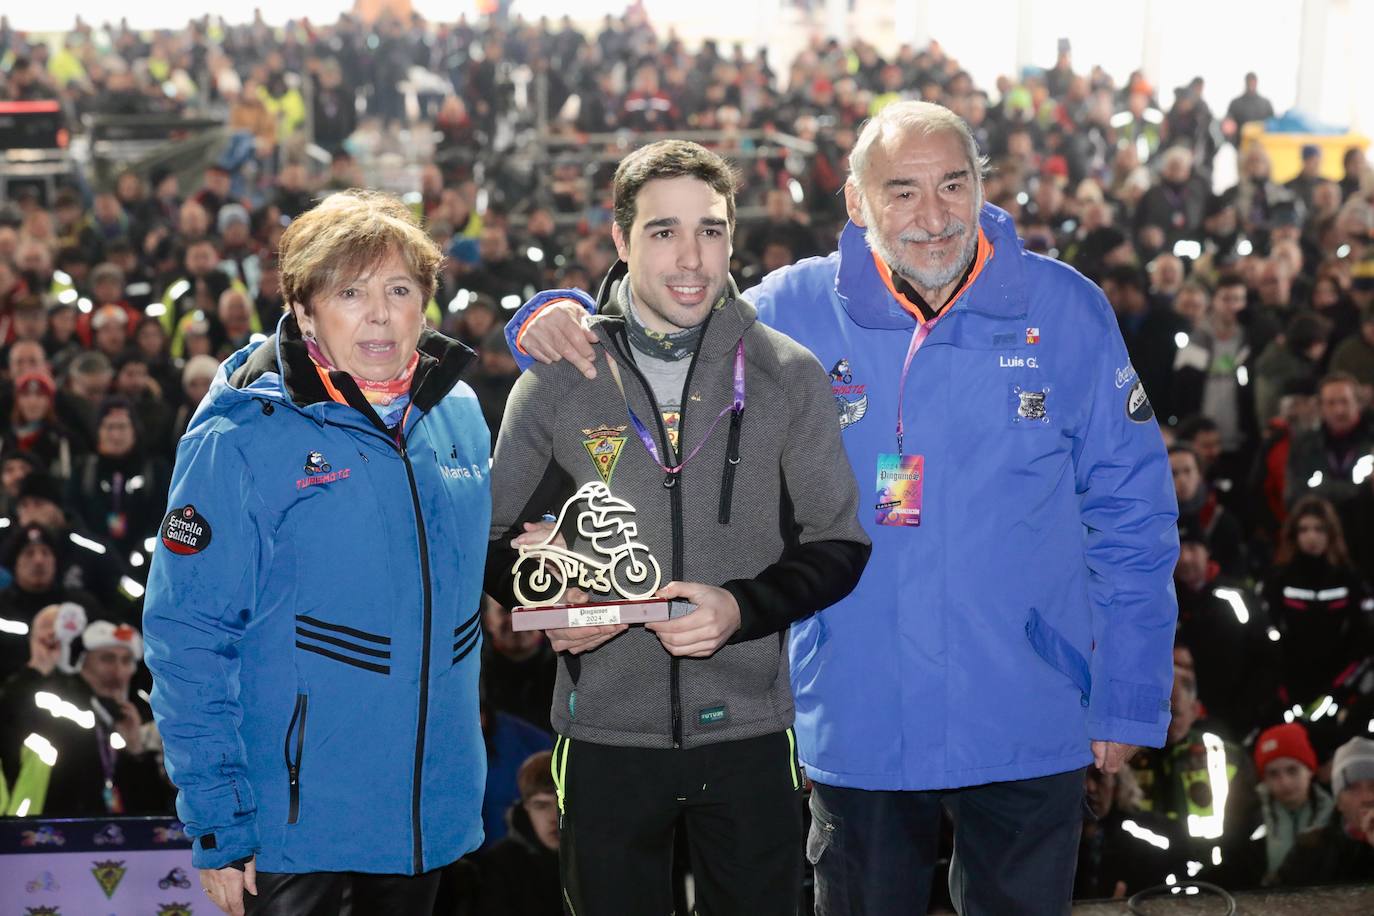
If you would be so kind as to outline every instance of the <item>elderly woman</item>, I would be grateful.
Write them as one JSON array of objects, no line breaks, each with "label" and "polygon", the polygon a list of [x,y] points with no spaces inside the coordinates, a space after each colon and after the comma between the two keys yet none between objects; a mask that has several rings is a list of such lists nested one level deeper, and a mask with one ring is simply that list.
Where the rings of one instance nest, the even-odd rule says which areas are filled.
[{"label": "elderly woman", "polygon": [[433,289],[441,253],[397,200],[352,190],[333,196],[295,221],[280,241],[282,284],[289,307],[271,338],[240,350],[225,362],[178,448],[169,502],[151,569],[144,621],[155,713],[166,745],[166,761],[206,893],[228,913],[334,914],[349,891],[354,913],[429,913],[441,868],[479,846],[485,765],[478,713],[479,604],[489,516],[488,433],[471,390],[457,380],[472,352],[423,326],[422,310]]}]

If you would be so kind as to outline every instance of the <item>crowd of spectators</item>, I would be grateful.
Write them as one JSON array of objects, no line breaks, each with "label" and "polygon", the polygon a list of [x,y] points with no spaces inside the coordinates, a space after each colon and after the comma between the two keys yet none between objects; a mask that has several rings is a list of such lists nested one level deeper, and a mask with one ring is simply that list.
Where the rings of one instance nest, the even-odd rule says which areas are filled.
[{"label": "crowd of spectators", "polygon": [[[174,446],[226,354],[274,328],[283,308],[274,253],[282,228],[325,193],[362,182],[366,169],[389,156],[416,161],[414,186],[398,187],[448,253],[429,320],[479,352],[468,375],[494,433],[517,371],[501,333],[510,309],[544,286],[594,288],[616,258],[609,229],[611,155],[646,132],[697,133],[741,166],[740,219],[732,268],[744,289],[770,270],[832,250],[842,223],[846,153],[864,119],[894,99],[918,97],[946,105],[966,119],[991,163],[985,199],[1012,214],[1027,247],[1066,261],[1102,285],[1162,426],[1180,505],[1179,620],[1169,746],[1142,754],[1121,777],[1091,772],[1078,892],[1106,896],[1200,875],[1230,886],[1374,880],[1374,669],[1370,642],[1374,553],[1374,175],[1359,148],[1343,155],[1341,181],[1324,179],[1321,148],[1304,148],[1301,173],[1280,184],[1262,145],[1242,143],[1242,127],[1274,113],[1249,74],[1222,115],[1211,110],[1200,78],[1165,98],[1140,72],[1119,85],[1100,67],[1078,72],[1067,49],[1051,67],[980,88],[937,43],[884,56],[872,44],[816,39],[780,70],[767,54],[708,42],[691,51],[635,8],[589,32],[562,23],[399,21],[230,25],[208,20],[157,35],[80,23],[56,46],[31,42],[0,18],[0,100],[57,99],[76,132],[85,114],[213,114],[231,129],[224,149],[192,174],[126,169],[106,188],[78,175],[52,197],[22,187],[0,206],[0,465],[0,679],[0,718],[31,724],[34,692],[101,707],[98,741],[121,737],[119,754],[61,754],[98,791],[49,793],[45,815],[170,812],[171,791],[125,760],[157,753],[134,642],[108,633],[136,631],[147,564],[161,522]],[[485,608],[484,727],[492,763],[486,814],[488,845],[462,880],[482,883],[488,912],[556,912],[544,898],[558,837],[546,782],[525,759],[547,749],[554,655],[540,636],[513,632],[504,608]],[[96,623],[94,643],[63,636],[58,610],[75,603]],[[0,736],[0,763],[15,780],[27,724]],[[1212,164],[1229,144],[1239,155],[1238,183],[1215,189]],[[93,646],[133,659],[126,676],[102,683]],[[518,166],[523,151],[580,148]],[[515,889],[493,875],[542,876]],[[454,910],[476,904],[452,888]]]}]

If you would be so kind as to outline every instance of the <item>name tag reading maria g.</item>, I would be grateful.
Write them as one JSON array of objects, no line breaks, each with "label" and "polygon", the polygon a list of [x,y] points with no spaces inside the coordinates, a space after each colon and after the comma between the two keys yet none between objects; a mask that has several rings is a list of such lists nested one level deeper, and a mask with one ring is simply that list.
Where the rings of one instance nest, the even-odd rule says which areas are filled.
[{"label": "name tag reading maria g.", "polygon": [[924,474],[924,456],[883,453],[878,456],[876,479],[875,522],[880,525],[899,527],[918,527],[921,522],[922,501]]}]

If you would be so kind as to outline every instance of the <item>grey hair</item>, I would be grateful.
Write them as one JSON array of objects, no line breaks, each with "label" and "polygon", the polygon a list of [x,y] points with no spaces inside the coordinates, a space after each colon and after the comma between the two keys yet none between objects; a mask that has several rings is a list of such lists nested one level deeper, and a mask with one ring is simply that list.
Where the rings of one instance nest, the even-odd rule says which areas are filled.
[{"label": "grey hair", "polygon": [[979,195],[981,200],[983,182],[988,170],[988,158],[979,153],[977,143],[965,121],[949,109],[937,104],[921,101],[900,101],[889,104],[865,123],[850,154],[849,161],[851,175],[849,179],[857,188],[862,188],[872,146],[885,135],[913,133],[923,137],[942,133],[953,133],[960,139]]}]

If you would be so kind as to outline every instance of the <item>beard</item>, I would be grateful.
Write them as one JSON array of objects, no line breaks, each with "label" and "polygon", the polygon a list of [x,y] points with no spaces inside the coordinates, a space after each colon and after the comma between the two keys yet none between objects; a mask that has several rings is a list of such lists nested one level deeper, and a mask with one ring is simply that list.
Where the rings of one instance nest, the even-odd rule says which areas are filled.
[{"label": "beard", "polygon": [[962,238],[958,255],[947,264],[924,267],[909,260],[898,250],[897,243],[890,244],[875,227],[876,223],[871,217],[868,206],[865,202],[862,206],[867,227],[865,238],[871,250],[875,251],[893,271],[921,290],[939,290],[952,283],[962,275],[975,255],[977,247],[977,233],[966,223],[953,216],[945,230],[937,235],[913,228],[903,231],[894,242],[917,243],[956,238]]}]

